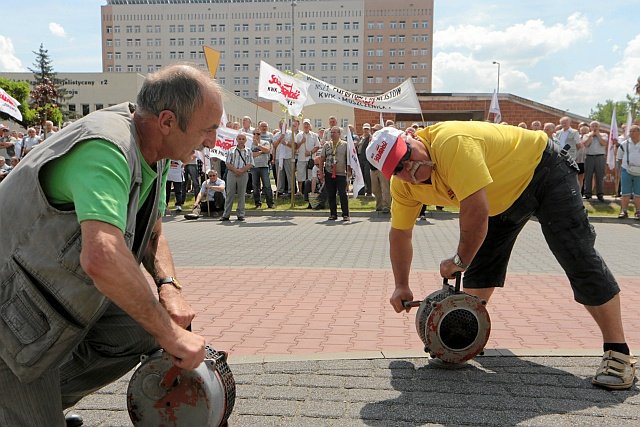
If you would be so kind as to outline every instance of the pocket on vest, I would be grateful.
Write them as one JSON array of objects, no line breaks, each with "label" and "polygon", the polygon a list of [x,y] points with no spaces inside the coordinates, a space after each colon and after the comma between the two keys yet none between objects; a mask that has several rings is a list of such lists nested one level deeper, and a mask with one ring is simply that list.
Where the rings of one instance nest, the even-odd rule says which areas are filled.
[{"label": "pocket on vest", "polygon": [[0,356],[19,379],[24,382],[29,382],[41,376],[44,371],[58,365],[60,362],[77,343],[84,329],[71,323],[58,312],[32,282],[32,278],[12,259],[8,265],[9,277],[0,286],[0,344]]}]

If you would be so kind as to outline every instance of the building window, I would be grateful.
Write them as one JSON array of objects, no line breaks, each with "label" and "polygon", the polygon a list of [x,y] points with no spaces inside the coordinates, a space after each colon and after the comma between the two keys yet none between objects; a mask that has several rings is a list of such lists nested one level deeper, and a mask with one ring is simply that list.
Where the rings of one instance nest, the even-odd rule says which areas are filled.
[{"label": "building window", "polygon": [[309,24],[309,31],[315,31],[316,27],[316,24],[312,22],[310,23]]},{"label": "building window", "polygon": [[89,104],[82,104],[82,113],[84,117],[90,113],[90,108]]}]

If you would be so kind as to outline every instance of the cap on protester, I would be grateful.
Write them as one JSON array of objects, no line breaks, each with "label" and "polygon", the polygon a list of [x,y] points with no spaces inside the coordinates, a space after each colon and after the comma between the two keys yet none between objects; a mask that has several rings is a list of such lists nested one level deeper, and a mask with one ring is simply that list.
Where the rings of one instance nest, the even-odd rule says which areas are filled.
[{"label": "cap on protester", "polygon": [[364,129],[371,129],[371,125],[368,123],[364,123],[362,127]]},{"label": "cap on protester", "polygon": [[311,125],[311,123],[310,119],[304,119],[303,122],[303,124],[307,124]]},{"label": "cap on protester", "polygon": [[384,127],[373,134],[371,143],[367,146],[366,153],[367,159],[376,169],[380,170],[387,179],[390,179],[395,169],[399,162],[406,153],[408,149],[402,131],[394,127]]}]

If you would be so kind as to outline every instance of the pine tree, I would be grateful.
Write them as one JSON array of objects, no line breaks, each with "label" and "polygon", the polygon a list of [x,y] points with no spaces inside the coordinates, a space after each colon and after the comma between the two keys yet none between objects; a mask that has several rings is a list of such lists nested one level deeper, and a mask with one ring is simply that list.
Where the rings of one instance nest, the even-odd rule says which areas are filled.
[{"label": "pine tree", "polygon": [[45,78],[48,78],[50,81],[55,82],[57,76],[53,69],[52,62],[51,58],[49,57],[48,50],[45,49],[43,44],[41,44],[38,51],[32,51],[36,55],[36,59],[33,65],[34,68],[28,68],[34,75],[35,80],[37,85],[42,83]]}]

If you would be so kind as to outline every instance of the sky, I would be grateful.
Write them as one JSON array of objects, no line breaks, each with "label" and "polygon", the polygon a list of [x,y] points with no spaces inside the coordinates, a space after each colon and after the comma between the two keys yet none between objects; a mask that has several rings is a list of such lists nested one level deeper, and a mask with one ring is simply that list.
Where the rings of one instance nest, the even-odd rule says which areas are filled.
[{"label": "sky", "polygon": [[[476,93],[494,92],[498,83],[498,66],[492,62],[500,62],[499,90],[587,117],[595,106],[608,100],[625,100],[640,75],[640,29],[637,0],[610,0],[606,2],[591,0],[538,0],[534,2],[506,0],[435,0],[434,15],[433,92]],[[15,3],[13,25],[3,25],[0,31],[0,71],[25,71],[34,64],[35,54],[42,42],[48,51],[56,72],[101,72],[100,6],[106,3],[102,0],[22,0]]]}]

